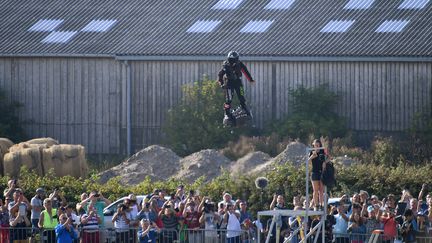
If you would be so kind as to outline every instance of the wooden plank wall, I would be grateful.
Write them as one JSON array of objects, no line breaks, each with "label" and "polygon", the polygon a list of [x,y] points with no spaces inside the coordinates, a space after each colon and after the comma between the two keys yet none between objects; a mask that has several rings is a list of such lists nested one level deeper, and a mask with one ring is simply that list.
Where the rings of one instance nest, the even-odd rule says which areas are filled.
[{"label": "wooden plank wall", "polygon": [[[19,101],[24,105],[19,117],[25,121],[25,129],[30,137],[42,137],[49,136],[57,139],[62,143],[83,144],[91,154],[111,154],[126,153],[126,81],[128,77],[128,70],[124,64],[109,58],[0,58],[0,88],[6,91],[8,98]],[[401,131],[409,127],[415,112],[431,112],[431,97],[432,63],[366,62],[245,62],[257,82],[251,85],[245,81],[246,97],[254,112],[257,125],[261,127],[270,119],[284,117],[291,112],[288,90],[302,84],[308,87],[314,87],[320,84],[328,83],[331,89],[341,96],[341,101],[336,108],[337,112],[346,117],[350,128],[359,131],[371,132],[376,131]],[[212,61],[130,61],[132,84],[132,121],[133,151],[160,142],[161,128],[167,110],[177,104],[182,97],[182,85],[202,79],[204,74],[215,81],[222,62]]]},{"label": "wooden plank wall", "polygon": [[339,104],[336,109],[339,114],[347,118],[349,128],[359,131],[402,131],[410,126],[412,119],[416,112],[425,112],[431,115],[431,97],[432,63],[360,62],[286,62],[277,64],[277,95],[277,117],[290,113],[290,99],[287,90],[302,84],[308,87],[313,87],[321,84],[328,83],[331,89],[341,97]]},{"label": "wooden plank wall", "polygon": [[119,63],[112,59],[80,58],[0,58],[0,88],[6,91],[8,98],[20,102],[23,106],[20,112],[20,118],[24,123],[24,127],[29,137],[53,137],[61,143],[80,144],[84,145],[88,153],[120,153],[121,81],[120,76],[121,72]]}]

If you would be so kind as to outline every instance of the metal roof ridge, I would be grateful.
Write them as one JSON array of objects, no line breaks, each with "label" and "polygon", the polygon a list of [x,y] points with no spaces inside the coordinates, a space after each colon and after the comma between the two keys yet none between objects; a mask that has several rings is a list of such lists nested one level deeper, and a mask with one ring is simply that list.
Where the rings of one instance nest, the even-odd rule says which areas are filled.
[{"label": "metal roof ridge", "polygon": [[[384,56],[249,56],[245,55],[240,57],[242,61],[305,61],[320,62],[325,61],[336,62],[341,61],[364,62],[372,61],[373,62],[432,62],[432,57],[400,56],[382,57]],[[183,55],[179,56],[175,55],[122,55],[114,57],[118,60],[141,61],[211,61],[222,61],[225,59],[225,55]]]}]

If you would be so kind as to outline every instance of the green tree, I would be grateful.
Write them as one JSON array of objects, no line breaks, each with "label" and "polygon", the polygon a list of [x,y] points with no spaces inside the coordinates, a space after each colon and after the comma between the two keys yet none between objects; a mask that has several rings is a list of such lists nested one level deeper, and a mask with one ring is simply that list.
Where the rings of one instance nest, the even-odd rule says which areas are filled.
[{"label": "green tree", "polygon": [[328,85],[321,85],[315,88],[306,88],[302,85],[296,89],[290,89],[289,93],[292,98],[293,109],[292,113],[282,119],[271,122],[267,129],[267,135],[273,132],[294,138],[299,138],[305,140],[311,135],[315,137],[319,137],[323,136],[332,138],[337,137],[343,137],[347,132],[345,119],[334,112],[334,108],[339,99],[338,95],[329,90]]},{"label": "green tree", "polygon": [[221,148],[229,141],[237,138],[242,134],[250,134],[251,130],[247,128],[236,128],[235,133],[231,133],[231,130],[223,127],[222,123],[223,115],[224,94],[216,81],[205,78],[201,81],[197,81],[192,84],[186,85],[183,88],[184,95],[181,103],[168,111],[167,119],[164,124],[163,129],[165,136],[165,143],[173,149],[177,154],[183,156],[207,148]]},{"label": "green tree", "polygon": [[10,139],[15,142],[23,141],[24,137],[24,131],[20,124],[17,114],[18,109],[22,106],[20,103],[14,101],[10,102],[8,101],[4,92],[1,89],[0,92],[0,137],[5,137]]}]

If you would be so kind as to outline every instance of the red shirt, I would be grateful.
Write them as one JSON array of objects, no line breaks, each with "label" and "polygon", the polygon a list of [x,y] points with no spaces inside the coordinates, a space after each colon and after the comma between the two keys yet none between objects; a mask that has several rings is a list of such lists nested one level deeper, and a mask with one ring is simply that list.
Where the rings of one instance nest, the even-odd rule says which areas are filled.
[{"label": "red shirt", "polygon": [[188,212],[186,213],[185,222],[188,227],[188,229],[192,229],[199,228],[200,226],[199,219],[201,215],[202,214],[196,211],[192,211],[194,212]]},{"label": "red shirt", "polygon": [[384,239],[387,240],[394,239],[397,235],[397,224],[394,218],[395,217],[389,217],[391,218],[383,219],[382,221],[384,224]]}]

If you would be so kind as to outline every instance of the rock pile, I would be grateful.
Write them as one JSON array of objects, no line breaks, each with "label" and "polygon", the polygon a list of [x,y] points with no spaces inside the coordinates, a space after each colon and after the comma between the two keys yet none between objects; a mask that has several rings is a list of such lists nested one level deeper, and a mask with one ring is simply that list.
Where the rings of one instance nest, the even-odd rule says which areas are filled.
[{"label": "rock pile", "polygon": [[273,161],[278,164],[283,164],[287,162],[291,162],[295,165],[299,165],[304,164],[308,156],[306,153],[306,148],[308,147],[304,144],[299,142],[292,142],[287,145],[287,146],[285,150],[274,158]]},{"label": "rock pile", "polygon": [[170,149],[157,145],[153,145],[141,150],[119,165],[114,167],[99,174],[101,183],[105,183],[111,178],[117,176],[121,176],[120,182],[125,185],[134,185],[138,184],[144,180],[146,176],[150,176],[152,180],[166,180],[178,171],[180,164],[180,160],[181,158]]},{"label": "rock pile", "polygon": [[252,173],[256,167],[261,165],[264,164],[272,158],[267,154],[260,151],[256,151],[258,152],[253,152],[249,153],[243,157],[232,163],[230,167],[230,172],[231,176],[244,175]]},{"label": "rock pile", "polygon": [[192,154],[180,160],[181,167],[180,171],[175,175],[175,178],[183,179],[189,182],[193,182],[194,181],[201,176],[205,176],[206,180],[210,180],[220,175],[221,169],[226,169],[230,166],[231,161],[220,152],[216,150],[211,149],[207,149]]}]

